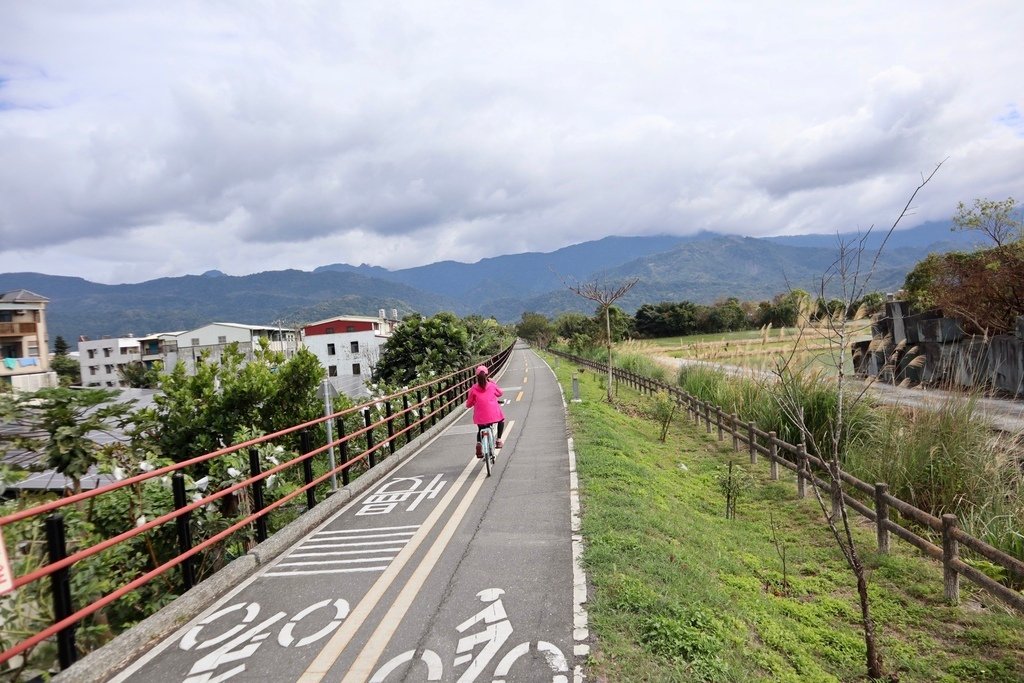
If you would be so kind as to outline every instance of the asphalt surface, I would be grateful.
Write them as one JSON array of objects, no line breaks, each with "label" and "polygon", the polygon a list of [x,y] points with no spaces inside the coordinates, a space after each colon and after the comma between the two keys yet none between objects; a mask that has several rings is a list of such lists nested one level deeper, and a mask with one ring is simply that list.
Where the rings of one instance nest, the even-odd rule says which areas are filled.
[{"label": "asphalt surface", "polygon": [[551,370],[530,350],[518,348],[498,381],[507,399],[505,440],[490,478],[473,452],[475,429],[467,413],[308,536],[110,680],[200,683],[259,681],[388,681],[579,681],[578,657],[586,653],[586,629],[579,619],[586,591],[574,562],[571,442],[567,440],[563,398]]}]

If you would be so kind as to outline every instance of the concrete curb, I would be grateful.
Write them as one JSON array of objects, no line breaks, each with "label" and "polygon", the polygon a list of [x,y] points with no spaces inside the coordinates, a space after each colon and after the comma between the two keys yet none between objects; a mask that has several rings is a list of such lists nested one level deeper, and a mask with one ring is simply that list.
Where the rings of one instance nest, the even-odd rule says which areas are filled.
[{"label": "concrete curb", "polygon": [[109,679],[162,640],[201,614],[217,600],[323,523],[353,499],[382,479],[401,462],[415,454],[467,411],[461,405],[450,414],[386,458],[352,482],[324,500],[263,542],[178,598],[172,603],[51,678],[56,683],[98,683]]}]

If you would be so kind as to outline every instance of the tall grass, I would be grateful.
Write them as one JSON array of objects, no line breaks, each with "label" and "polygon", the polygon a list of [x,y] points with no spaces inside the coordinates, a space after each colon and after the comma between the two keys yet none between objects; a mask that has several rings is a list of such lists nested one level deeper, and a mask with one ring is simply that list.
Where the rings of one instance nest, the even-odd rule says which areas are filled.
[{"label": "tall grass", "polygon": [[[703,400],[719,406],[727,413],[736,413],[745,420],[753,420],[762,431],[775,431],[778,438],[793,444],[808,441],[807,447],[812,452],[829,448],[838,402],[838,393],[834,384],[824,380],[816,373],[800,373],[786,378],[789,402],[803,410],[805,423],[814,439],[808,440],[804,438],[800,429],[783,408],[784,403],[779,385],[740,378],[730,377],[721,372],[708,368],[685,366],[679,372],[678,383],[685,390]],[[843,429],[840,440],[840,452],[872,422],[873,409],[866,403],[851,404],[847,401]]]},{"label": "tall grass", "polygon": [[879,411],[878,417],[850,448],[846,458],[848,471],[869,482],[886,482],[893,495],[937,516],[947,513],[956,514],[966,532],[1024,560],[1024,476],[1021,469],[1019,438],[995,433],[978,415],[974,398],[963,401],[946,401],[937,410],[909,409]]},{"label": "tall grass", "polygon": [[614,351],[613,356],[613,365],[623,370],[664,382],[668,381],[668,370],[648,355],[638,351]]},{"label": "tall grass", "polygon": [[[935,410],[914,410],[877,407],[863,401],[847,407],[840,442],[840,457],[844,470],[867,482],[887,482],[891,494],[933,515],[956,514],[967,533],[1024,560],[1024,485],[1019,436],[994,435],[990,427],[977,415],[975,400],[949,401]],[[794,444],[802,441],[800,431],[781,409],[777,386],[728,376],[711,368],[683,367],[677,380],[684,390],[746,420],[754,420],[763,431],[775,431],[780,439]],[[839,398],[835,385],[810,373],[786,379],[793,402],[803,408],[805,421],[821,451],[829,447]]]}]

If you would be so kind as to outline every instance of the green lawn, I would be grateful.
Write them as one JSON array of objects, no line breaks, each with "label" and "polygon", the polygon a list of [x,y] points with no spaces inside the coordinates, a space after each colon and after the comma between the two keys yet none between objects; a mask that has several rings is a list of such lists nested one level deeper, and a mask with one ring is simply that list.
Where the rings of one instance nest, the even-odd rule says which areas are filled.
[{"label": "green lawn", "polygon": [[[591,585],[588,606],[593,644],[586,672],[589,681],[866,681],[863,648],[853,576],[830,537],[814,498],[796,499],[793,479],[785,472],[779,482],[769,481],[767,463],[750,466],[745,453],[738,454],[677,416],[666,443],[657,442],[658,425],[644,417],[647,400],[620,386],[615,406],[601,400],[605,391],[595,373],[580,374],[582,402],[569,407],[581,487],[585,565]],[[861,521],[856,530],[862,554],[871,568],[870,588],[885,668],[901,681],[1024,681],[1024,619],[1009,614],[963,580],[963,605],[955,608],[943,603],[941,567],[894,538],[890,556],[875,555],[873,526]],[[737,505],[737,519],[724,519],[725,500],[718,481],[730,461],[751,478]],[[771,519],[786,555],[788,590],[783,585],[782,561],[771,537]],[[571,366],[563,363],[558,373],[567,396],[571,390]]]}]

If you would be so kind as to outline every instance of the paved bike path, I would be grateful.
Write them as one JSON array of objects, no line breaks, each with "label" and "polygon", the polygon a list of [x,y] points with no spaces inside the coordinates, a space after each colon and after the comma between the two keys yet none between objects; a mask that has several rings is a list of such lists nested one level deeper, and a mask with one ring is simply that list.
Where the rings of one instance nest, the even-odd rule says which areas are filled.
[{"label": "paved bike path", "polygon": [[473,452],[475,430],[468,412],[312,533],[116,677],[113,681],[180,681],[187,683],[262,681],[505,681],[569,681],[585,648],[573,639],[587,637],[579,618],[583,587],[574,566],[570,505],[570,448],[567,442],[563,400],[552,372],[532,351],[517,348],[498,382],[505,392],[506,435],[490,478]]}]

